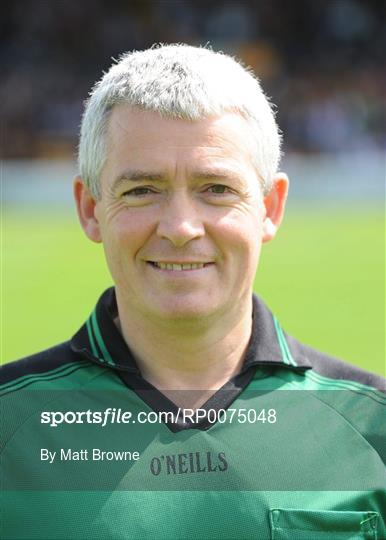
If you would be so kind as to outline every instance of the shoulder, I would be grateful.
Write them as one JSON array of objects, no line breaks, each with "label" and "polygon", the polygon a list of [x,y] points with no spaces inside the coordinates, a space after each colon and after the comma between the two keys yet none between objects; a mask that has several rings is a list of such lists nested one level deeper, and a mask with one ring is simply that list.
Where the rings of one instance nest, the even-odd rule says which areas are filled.
[{"label": "shoulder", "polygon": [[91,364],[83,357],[73,352],[70,346],[70,342],[65,342],[51,348],[13,362],[8,363],[0,368],[0,390],[2,394],[5,391],[23,388],[37,382],[59,379],[67,376],[77,370]]},{"label": "shoulder", "polygon": [[353,441],[358,434],[367,441],[369,449],[376,461],[380,458],[382,462],[386,464],[386,449],[383,443],[386,436],[386,425],[384,421],[386,409],[386,379],[381,376],[362,369],[349,363],[325,354],[299,342],[292,337],[286,336],[289,346],[295,355],[308,361],[310,368],[305,371],[299,384],[299,388],[309,391],[313,398],[327,406],[326,412],[329,411],[331,422],[337,421],[336,426],[351,426],[350,436]]},{"label": "shoulder", "polygon": [[358,388],[363,387],[386,393],[386,379],[382,376],[363,369],[350,363],[316,350],[309,346],[301,343],[293,337],[286,335],[287,342],[296,357],[306,359],[312,368],[312,372],[319,377],[321,382],[330,380],[343,383],[347,382],[348,386],[352,383],[352,386]]},{"label": "shoulder", "polygon": [[316,350],[309,346],[302,343],[284,331],[279,321],[260,297],[253,295],[253,322],[252,331],[253,355],[260,363],[269,364],[278,367],[282,366],[299,372],[312,373],[322,381],[326,382],[330,381],[351,382],[352,386],[361,385],[380,392],[386,393],[386,379],[381,376],[324,353]]},{"label": "shoulder", "polygon": [[[6,365],[0,368],[0,394],[2,417],[3,421],[0,439],[0,453],[4,450],[10,440],[15,440],[15,444],[20,445],[26,444],[26,432],[33,439],[32,430],[35,434],[39,433],[39,416],[47,404],[59,403],[66,408],[70,409],[74,402],[76,392],[90,384],[97,377],[103,374],[104,370],[83,356],[74,352],[71,348],[69,341]],[[20,437],[15,436],[20,433]]]}]

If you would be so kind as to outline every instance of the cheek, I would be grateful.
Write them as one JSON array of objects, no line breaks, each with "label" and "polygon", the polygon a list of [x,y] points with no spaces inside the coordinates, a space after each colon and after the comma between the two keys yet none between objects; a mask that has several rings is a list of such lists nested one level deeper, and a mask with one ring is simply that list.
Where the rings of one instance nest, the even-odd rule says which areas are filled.
[{"label": "cheek", "polygon": [[135,257],[136,254],[146,242],[152,231],[152,225],[148,218],[142,213],[126,209],[107,219],[102,232],[103,241],[107,255],[110,260],[124,260]]},{"label": "cheek", "polygon": [[239,213],[234,215],[230,215],[225,217],[219,221],[219,229],[225,253],[229,250],[229,255],[235,254],[238,257],[242,257],[245,264],[252,263],[258,258],[262,242],[262,219],[256,214],[250,214],[248,215]]}]

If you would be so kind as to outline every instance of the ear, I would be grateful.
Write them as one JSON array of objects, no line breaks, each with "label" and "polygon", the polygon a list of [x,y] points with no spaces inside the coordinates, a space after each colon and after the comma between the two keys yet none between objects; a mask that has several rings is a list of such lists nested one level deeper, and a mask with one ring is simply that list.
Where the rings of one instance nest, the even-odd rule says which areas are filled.
[{"label": "ear", "polygon": [[93,241],[99,243],[102,241],[99,223],[97,219],[95,210],[97,203],[87,186],[85,184],[80,176],[76,176],[73,183],[73,190],[78,214],[81,225],[88,238]]},{"label": "ear", "polygon": [[262,242],[268,242],[274,238],[280,226],[284,213],[289,185],[289,179],[285,173],[280,172],[275,175],[272,182],[272,187],[269,193],[264,198],[264,203],[266,211],[266,215],[263,224],[263,233]]}]

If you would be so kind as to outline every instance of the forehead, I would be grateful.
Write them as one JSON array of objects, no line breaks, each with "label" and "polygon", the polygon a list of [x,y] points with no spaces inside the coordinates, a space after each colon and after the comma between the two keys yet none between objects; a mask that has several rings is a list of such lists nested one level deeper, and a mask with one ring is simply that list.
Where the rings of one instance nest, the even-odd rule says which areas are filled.
[{"label": "forehead", "polygon": [[168,164],[168,160],[206,160],[251,161],[253,142],[250,127],[246,120],[237,113],[225,113],[220,116],[194,121],[161,117],[158,113],[139,110],[127,105],[119,105],[114,107],[109,118],[107,136],[107,160],[111,165],[122,161],[143,160]]}]

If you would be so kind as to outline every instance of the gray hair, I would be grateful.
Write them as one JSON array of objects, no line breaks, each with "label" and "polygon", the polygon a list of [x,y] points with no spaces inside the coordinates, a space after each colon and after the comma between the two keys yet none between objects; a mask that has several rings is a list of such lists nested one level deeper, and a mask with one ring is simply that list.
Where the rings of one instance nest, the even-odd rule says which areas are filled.
[{"label": "gray hair", "polygon": [[253,142],[253,162],[265,192],[269,190],[280,161],[281,136],[270,103],[262,90],[258,79],[237,60],[225,54],[206,48],[178,44],[176,45],[158,45],[144,51],[136,51],[123,54],[119,59],[93,88],[87,102],[82,120],[78,155],[79,171],[94,197],[100,198],[99,178],[105,162],[107,153],[106,136],[110,112],[116,104],[127,104],[147,111],[158,112],[162,117],[195,121],[212,116],[218,116],[226,112],[236,112],[246,119],[251,128],[251,142]]}]

